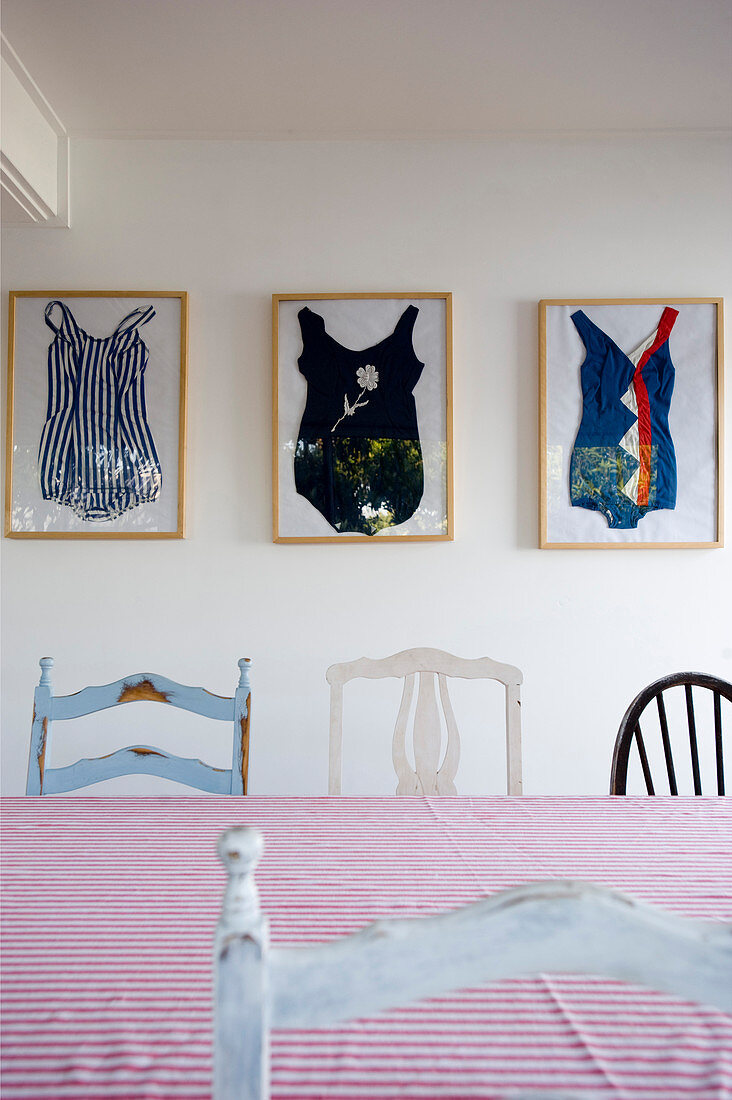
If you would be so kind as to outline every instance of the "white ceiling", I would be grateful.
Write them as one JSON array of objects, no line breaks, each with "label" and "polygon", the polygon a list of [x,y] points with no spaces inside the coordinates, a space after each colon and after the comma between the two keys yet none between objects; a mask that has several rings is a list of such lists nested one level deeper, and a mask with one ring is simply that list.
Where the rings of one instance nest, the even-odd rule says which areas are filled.
[{"label": "white ceiling", "polygon": [[72,136],[140,136],[304,138],[422,137],[475,136],[498,132],[677,129],[726,129],[732,127],[732,0],[2,0],[2,30]]}]

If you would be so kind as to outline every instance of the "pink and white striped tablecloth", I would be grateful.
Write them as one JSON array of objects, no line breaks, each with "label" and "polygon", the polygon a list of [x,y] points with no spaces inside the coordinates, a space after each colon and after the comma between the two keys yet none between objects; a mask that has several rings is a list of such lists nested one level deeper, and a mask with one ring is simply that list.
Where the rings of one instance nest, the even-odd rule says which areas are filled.
[{"label": "pink and white striped tablecloth", "polygon": [[[211,1094],[212,1007],[211,946],[225,877],[214,850],[221,829],[240,822],[263,827],[266,849],[257,880],[275,944],[317,942],[354,930],[376,917],[433,913],[529,880],[575,876],[613,887],[682,915],[732,920],[732,807],[726,799],[441,798],[437,799],[291,798],[73,798],[3,799],[2,1098],[208,1098]],[[478,987],[328,1030],[278,1031],[272,1036],[273,1098],[345,1100],[503,1098],[561,1088],[586,1096],[632,1100],[717,1100],[732,1097],[732,1018],[715,1010],[621,983],[573,977],[550,976]]]}]

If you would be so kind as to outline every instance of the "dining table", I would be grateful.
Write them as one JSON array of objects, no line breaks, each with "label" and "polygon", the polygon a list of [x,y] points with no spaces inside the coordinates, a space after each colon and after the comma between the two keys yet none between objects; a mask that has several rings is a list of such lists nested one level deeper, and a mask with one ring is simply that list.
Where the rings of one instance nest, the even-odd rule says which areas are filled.
[{"label": "dining table", "polygon": [[[2,1028],[1,1083],[3,1100],[110,1100],[114,1098],[207,1098],[212,1097],[213,943],[226,877],[215,848],[222,830],[234,825],[257,825],[265,839],[256,879],[273,945],[319,944],[355,931],[375,919],[434,915],[525,882],[570,878],[597,883],[674,914],[715,922],[732,920],[732,805],[728,798],[598,797],[343,797],[233,796],[109,797],[75,795],[2,798]],[[721,1100],[732,1097],[732,1017],[714,1008],[636,985],[598,977],[550,973],[475,985],[328,1028],[273,1030],[271,1040],[271,1096],[277,1100],[433,1100],[538,1098],[553,1090],[581,1098],[636,1100]]]}]

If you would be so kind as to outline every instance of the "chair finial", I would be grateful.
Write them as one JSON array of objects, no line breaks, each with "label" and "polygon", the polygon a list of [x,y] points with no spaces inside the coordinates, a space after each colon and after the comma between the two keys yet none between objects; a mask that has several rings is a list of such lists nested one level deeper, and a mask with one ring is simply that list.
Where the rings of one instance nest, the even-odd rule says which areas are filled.
[{"label": "chair finial", "polygon": [[54,657],[42,657],[39,662],[41,669],[41,675],[39,683],[39,686],[52,686],[51,673],[54,663]]},{"label": "chair finial", "polygon": [[264,844],[262,832],[257,827],[237,826],[224,831],[219,838],[217,848],[219,857],[227,870],[228,878],[222,909],[222,921],[231,927],[239,928],[249,925],[252,920],[260,916],[259,899],[253,873],[261,858]]},{"label": "chair finial", "polygon": [[237,687],[240,688],[250,688],[249,673],[252,663],[251,659],[245,657],[238,660],[238,665],[240,672],[240,678]]},{"label": "chair finial", "polygon": [[221,834],[218,844],[218,853],[229,874],[249,874],[254,870],[260,861],[263,849],[263,836],[260,830],[254,827],[244,826],[236,826],[230,828]]}]

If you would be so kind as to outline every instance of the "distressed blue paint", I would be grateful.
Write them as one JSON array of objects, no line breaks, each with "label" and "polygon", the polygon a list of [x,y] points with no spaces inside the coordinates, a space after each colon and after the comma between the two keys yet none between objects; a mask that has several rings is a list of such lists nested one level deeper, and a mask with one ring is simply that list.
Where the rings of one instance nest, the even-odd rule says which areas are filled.
[{"label": "distressed blue paint", "polygon": [[232,720],[232,698],[215,695],[202,688],[185,686],[155,674],[140,673],[129,676],[110,684],[85,688],[75,694],[54,699],[53,720],[64,720],[76,718],[134,700],[119,699],[121,695],[145,682],[150,683],[154,689],[167,698],[158,700],[212,719]]},{"label": "distressed blue paint", "polygon": [[[241,795],[246,794],[246,777],[248,773],[248,756],[251,697],[249,674],[251,663],[249,659],[243,658],[238,661],[240,676],[234,699],[234,732],[230,790],[231,795]],[[246,751],[247,760],[243,759]]]},{"label": "distressed blue paint", "polygon": [[80,760],[69,766],[47,770],[43,786],[43,794],[64,793],[108,779],[131,774],[148,774],[171,780],[215,794],[230,794],[230,769],[215,768],[199,760],[184,758],[145,746],[136,746],[119,750],[105,757]]},{"label": "distressed blue paint", "polygon": [[[198,687],[189,687],[155,674],[142,673],[129,676],[110,684],[85,688],[73,695],[54,698],[51,677],[53,658],[41,658],[42,675],[34,697],[34,712],[26,793],[32,795],[67,792],[103,780],[129,774],[152,774],[212,793],[245,794],[246,787],[251,699],[249,673],[251,662],[247,657],[238,661],[240,675],[235,697],[221,697]],[[51,746],[52,722],[59,720],[68,720],[123,704],[141,700],[158,702],[196,713],[205,717],[232,723],[233,733],[232,768],[218,769],[199,760],[189,759],[146,746],[128,747],[100,758],[81,760],[62,768],[49,768],[44,765]]]},{"label": "distressed blue paint", "polygon": [[44,773],[44,764],[48,733],[50,726],[53,694],[51,678],[51,671],[54,658],[44,657],[40,659],[41,675],[39,684],[35,690],[27,787],[26,794],[41,795]]}]

